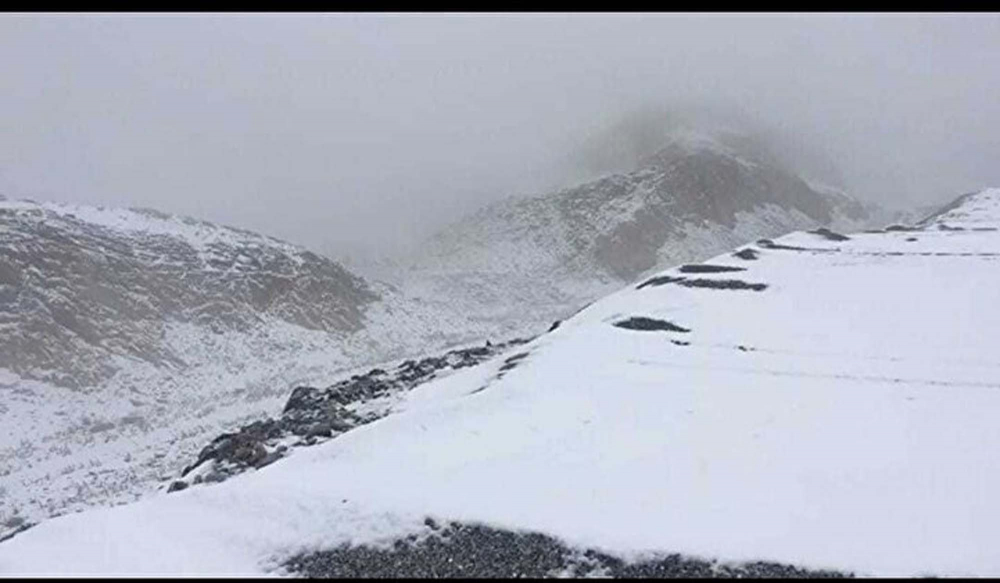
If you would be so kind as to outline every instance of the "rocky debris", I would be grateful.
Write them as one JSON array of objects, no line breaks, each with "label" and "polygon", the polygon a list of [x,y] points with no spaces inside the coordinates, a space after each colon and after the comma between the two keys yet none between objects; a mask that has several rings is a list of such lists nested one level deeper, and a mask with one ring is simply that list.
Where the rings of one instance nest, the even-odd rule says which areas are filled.
[{"label": "rocky debris", "polygon": [[938,229],[942,231],[963,231],[966,230],[962,227],[955,227],[942,223],[938,224]]},{"label": "rocky debris", "polygon": [[654,287],[677,282],[684,280],[684,277],[672,276],[657,276],[639,284],[635,289],[640,290],[649,287]]},{"label": "rocky debris", "polygon": [[516,367],[525,358],[530,354],[527,352],[522,352],[507,358],[498,370],[497,379],[501,378],[510,370]]},{"label": "rocky debris", "polygon": [[696,279],[685,279],[674,283],[687,287],[698,288],[733,290],[749,290],[759,292],[765,290],[768,286],[764,283],[749,283],[741,280],[731,279],[716,279],[698,278]]},{"label": "rocky debris", "polygon": [[840,242],[850,240],[850,237],[835,232],[827,228],[823,227],[809,232],[813,234],[819,235],[828,240]]},{"label": "rocky debris", "polygon": [[551,332],[555,330],[560,326],[561,322],[560,320],[557,320],[553,322],[553,323],[547,331],[547,332]]},{"label": "rocky debris", "polygon": [[[363,374],[357,374],[324,388],[299,386],[292,391],[279,417],[260,420],[243,426],[237,431],[220,435],[200,451],[197,459],[183,470],[180,477],[168,486],[167,492],[180,491],[194,484],[219,482],[252,468],[260,469],[287,455],[290,447],[312,446],[355,428],[381,418],[390,413],[388,402],[382,409],[362,415],[354,411],[360,406],[405,392],[436,377],[439,372],[448,369],[455,370],[476,365],[516,345],[525,343],[530,339],[515,339],[507,342],[452,350],[438,356],[406,360],[389,371],[376,367]],[[521,353],[506,359],[501,374],[515,365],[528,354]],[[191,478],[191,474],[206,463],[210,464]]]},{"label": "rocky debris", "polygon": [[918,231],[922,229],[918,227],[912,227],[904,225],[896,224],[885,226],[884,231],[887,232],[901,232]]},{"label": "rocky debris", "polygon": [[171,493],[177,491],[181,491],[189,487],[188,483],[182,480],[177,480],[172,482],[168,488],[166,493]]},{"label": "rocky debris", "polygon": [[683,273],[711,273],[730,272],[745,271],[747,268],[732,266],[728,266],[705,264],[689,264],[680,266],[679,271]]},{"label": "rocky debris", "polygon": [[616,322],[613,325],[620,328],[644,331],[668,331],[685,333],[690,332],[690,329],[684,328],[666,320],[655,319],[646,317],[630,317],[628,319]]},{"label": "rocky debris", "polygon": [[0,536],[0,543],[4,542],[11,539],[15,536],[35,526],[38,523],[23,521],[16,525],[5,524],[4,526],[10,526],[14,529]]},{"label": "rocky debris", "polygon": [[815,249],[809,249],[804,247],[787,245],[775,243],[773,240],[764,238],[757,241],[756,244],[761,247],[767,249],[773,249],[801,251],[809,251]]},{"label": "rocky debris", "polygon": [[635,288],[638,290],[653,286],[659,286],[669,284],[675,284],[693,288],[723,289],[726,290],[741,290],[762,291],[767,288],[767,284],[761,283],[749,283],[741,280],[731,279],[688,278],[680,276],[659,276],[650,279],[642,283]]},{"label": "rocky debris", "polygon": [[521,532],[475,524],[451,523],[442,529],[432,518],[424,521],[429,531],[422,537],[413,535],[384,546],[344,545],[331,549],[299,554],[284,563],[284,568],[292,573],[312,578],[370,577],[375,578],[452,578],[456,577],[483,578],[563,577],[662,578],[698,577],[733,578],[829,578],[852,577],[852,573],[808,569],[772,562],[726,563],[674,554],[633,562],[590,548],[584,549],[570,547],[554,537],[534,532]]},{"label": "rocky debris", "polygon": [[745,260],[755,260],[759,258],[760,252],[751,248],[745,248],[733,253],[733,256]]}]

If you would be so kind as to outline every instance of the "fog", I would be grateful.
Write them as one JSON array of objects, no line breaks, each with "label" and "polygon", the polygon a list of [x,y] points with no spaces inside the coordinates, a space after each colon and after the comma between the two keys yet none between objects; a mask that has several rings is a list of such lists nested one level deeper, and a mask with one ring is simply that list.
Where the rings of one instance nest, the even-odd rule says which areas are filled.
[{"label": "fog", "polygon": [[6,196],[107,205],[152,207],[261,231],[337,256],[398,252],[454,219],[493,200],[515,194],[539,193],[627,167],[657,140],[656,121],[697,111],[741,121],[780,141],[797,162],[862,198],[895,207],[929,204],[1000,181],[1000,18],[996,15],[298,15],[7,15],[0,18],[0,187]]}]

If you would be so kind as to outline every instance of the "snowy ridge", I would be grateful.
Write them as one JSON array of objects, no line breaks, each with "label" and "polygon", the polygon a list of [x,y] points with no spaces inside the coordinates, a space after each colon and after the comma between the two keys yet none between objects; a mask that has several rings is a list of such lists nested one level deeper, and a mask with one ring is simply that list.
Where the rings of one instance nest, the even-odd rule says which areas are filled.
[{"label": "snowy ridge", "polygon": [[210,252],[213,245],[265,245],[280,248],[293,254],[305,250],[286,242],[250,231],[221,225],[188,217],[163,213],[154,209],[105,207],[48,202],[39,203],[25,200],[7,200],[0,198],[0,210],[25,212],[45,215],[51,219],[75,220],[117,231],[149,236],[167,236],[182,239],[192,247],[203,252]]},{"label": "snowy ridge", "polygon": [[861,204],[831,187],[813,186],[733,139],[728,140],[699,131],[675,132],[663,147],[632,172],[612,175],[546,195],[503,200],[485,208],[435,235],[411,258],[399,284],[408,294],[428,302],[458,306],[477,320],[498,323],[497,333],[519,335],[525,332],[512,327],[524,309],[531,315],[519,321],[542,322],[559,319],[622,285],[679,262],[703,259],[745,241],[823,225],[847,230],[862,228],[883,219],[876,208]]},{"label": "snowy ridge", "polygon": [[516,366],[507,355],[417,387],[395,406],[395,413],[268,466],[216,485],[149,497],[137,503],[51,519],[0,544],[0,573],[256,573],[272,571],[303,552],[333,548],[342,543],[382,543],[426,531],[425,516],[543,532],[567,542],[634,558],[661,551],[734,560],[761,559],[875,575],[1000,575],[995,543],[1000,534],[1000,474],[993,458],[1000,438],[1000,363],[995,352],[1000,313],[992,291],[1000,287],[1000,189],[971,195],[927,225],[843,236],[831,231],[799,232],[749,245],[699,264],[661,271],[595,302],[547,334],[517,348]]}]

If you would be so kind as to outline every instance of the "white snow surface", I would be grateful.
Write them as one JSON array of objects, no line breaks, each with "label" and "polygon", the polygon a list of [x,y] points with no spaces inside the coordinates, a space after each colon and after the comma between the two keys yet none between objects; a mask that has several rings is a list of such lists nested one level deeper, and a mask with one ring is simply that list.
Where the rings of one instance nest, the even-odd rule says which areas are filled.
[{"label": "white snow surface", "polygon": [[[1000,356],[996,350],[1000,328],[1000,190],[991,188],[931,222],[925,230],[856,234],[841,242],[800,231],[774,241],[809,250],[761,249],[757,261],[722,254],[706,263],[747,268],[743,272],[670,275],[768,284],[763,291],[632,285],[592,304],[553,331],[511,351],[530,354],[497,380],[503,357],[416,388],[390,416],[266,467],[217,484],[48,520],[0,545],[0,574],[269,574],[292,553],[346,542],[378,542],[419,530],[424,515],[536,531],[632,557],[645,552],[678,552],[727,560],[762,559],[876,575],[1000,575],[1000,467],[995,458],[1000,439]],[[611,325],[632,315],[669,320],[691,332],[632,331]]]},{"label": "white snow surface", "polygon": [[[365,283],[379,298],[363,306],[363,326],[358,331],[311,329],[287,320],[283,312],[253,311],[245,305],[235,305],[235,311],[255,318],[238,329],[214,319],[164,317],[162,325],[137,338],[172,355],[182,364],[144,360],[124,350],[99,352],[99,363],[115,369],[109,379],[75,390],[46,381],[51,377],[66,376],[66,370],[30,370],[34,378],[0,364],[0,539],[24,521],[33,522],[94,506],[131,502],[169,483],[217,434],[280,411],[295,385],[324,386],[362,366],[438,350],[458,344],[482,342],[489,330],[456,311],[436,310],[403,297],[399,291],[377,282]],[[260,251],[301,267],[308,250],[292,244],[243,230],[145,209],[124,209],[0,199],[0,210],[15,218],[31,218],[32,227],[44,225],[70,237],[98,234],[140,254],[151,249],[163,254],[144,259],[148,272],[173,264],[196,275],[216,271],[209,260]],[[0,315],[0,339],[38,339],[38,353],[61,349],[50,329],[25,326],[27,314],[6,304]],[[61,277],[67,269],[42,267],[32,290],[56,300],[70,293],[82,295],[86,285]],[[0,241],[12,249],[26,241],[36,243],[29,228],[12,220],[0,221]],[[90,317],[68,304],[77,317],[128,337],[114,311]],[[143,300],[142,293],[126,286],[132,281],[111,273],[103,281]],[[63,353],[67,370],[86,369],[88,361],[69,351]],[[40,244],[22,252],[54,260],[60,257]],[[241,276],[261,275],[248,265],[227,280],[239,284]],[[308,298],[289,298],[286,308],[309,308]],[[315,271],[288,269],[287,278],[315,276]],[[172,244],[148,247],[141,243],[158,237]],[[188,314],[200,312],[199,305],[185,305]],[[11,231],[21,238],[8,244]],[[37,322],[47,322],[42,307]]]}]

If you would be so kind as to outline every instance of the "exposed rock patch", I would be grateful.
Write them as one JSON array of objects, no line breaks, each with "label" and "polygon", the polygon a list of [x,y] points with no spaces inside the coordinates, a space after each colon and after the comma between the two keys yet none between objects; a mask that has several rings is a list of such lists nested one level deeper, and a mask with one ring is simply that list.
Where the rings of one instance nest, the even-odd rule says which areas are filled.
[{"label": "exposed rock patch", "polygon": [[682,265],[678,270],[682,273],[709,273],[732,272],[744,271],[747,269],[742,267],[718,265],[704,264],[688,264],[686,265]]},{"label": "exposed rock patch", "polygon": [[799,246],[794,246],[775,243],[772,239],[761,239],[756,242],[760,247],[767,249],[789,250],[800,251],[810,251],[811,249]]},{"label": "exposed rock patch", "polygon": [[644,331],[665,331],[687,333],[691,329],[684,328],[673,323],[665,320],[643,317],[632,317],[615,323],[613,325],[620,328]]},{"label": "exposed rock patch", "polygon": [[737,290],[764,291],[768,286],[764,283],[751,283],[740,280],[729,279],[690,278],[675,276],[660,276],[649,279],[636,287],[637,291],[641,289],[669,284],[676,284],[684,287],[729,290]]},{"label": "exposed rock patch", "polygon": [[716,279],[699,278],[695,279],[686,279],[674,283],[687,287],[729,290],[749,290],[759,292],[765,290],[768,286],[764,283],[751,283],[740,280],[730,279]]},{"label": "exposed rock patch", "polygon": [[684,277],[672,276],[658,276],[649,279],[636,287],[637,291],[648,287],[652,287],[659,286],[684,280]]},{"label": "exposed rock patch", "polygon": [[760,252],[751,248],[745,248],[741,250],[733,253],[733,256],[745,260],[755,260],[759,258]]},{"label": "exposed rock patch", "polygon": [[715,560],[672,554],[664,554],[636,562],[628,562],[616,556],[593,549],[574,548],[551,536],[534,532],[521,532],[482,525],[453,522],[441,529],[432,518],[425,522],[429,530],[423,537],[414,535],[385,546],[348,545],[294,556],[282,565],[290,572],[312,578],[330,578],[361,577],[370,578],[531,578],[556,577],[669,578],[755,578],[768,577],[791,578],[848,578],[854,574],[825,570],[813,570],[773,562],[721,563]]},{"label": "exposed rock patch", "polygon": [[835,232],[829,229],[824,227],[809,232],[820,236],[828,240],[840,242],[850,240],[850,237]]},{"label": "exposed rock patch", "polygon": [[[202,449],[197,459],[183,470],[181,477],[170,484],[168,492],[179,491],[195,484],[219,482],[252,468],[260,469],[287,455],[292,448],[315,445],[357,427],[381,418],[390,413],[391,398],[435,378],[440,372],[474,366],[516,345],[525,343],[529,339],[516,339],[506,342],[453,350],[438,356],[405,360],[390,371],[375,367],[364,374],[357,374],[325,388],[301,386],[293,390],[279,417],[256,421],[242,427],[237,431],[220,435]],[[501,375],[516,366],[528,353],[518,353],[506,359],[501,369]],[[363,407],[369,410],[363,414],[358,411]]]}]

